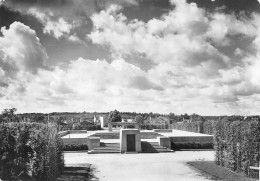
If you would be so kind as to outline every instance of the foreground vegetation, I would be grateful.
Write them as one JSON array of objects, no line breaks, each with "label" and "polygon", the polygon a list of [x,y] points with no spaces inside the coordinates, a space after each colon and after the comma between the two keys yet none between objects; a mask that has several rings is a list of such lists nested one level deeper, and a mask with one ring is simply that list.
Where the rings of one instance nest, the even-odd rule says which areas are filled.
[{"label": "foreground vegetation", "polygon": [[170,126],[173,128],[187,131],[196,132],[210,134],[214,135],[214,149],[216,153],[215,156],[215,161],[216,165],[220,165],[238,173],[240,173],[250,177],[257,178],[259,177],[258,171],[253,171],[248,167],[253,166],[259,167],[260,155],[260,121],[259,117],[249,117],[237,119],[231,119],[227,118],[213,121],[196,122],[186,123],[177,123]]},{"label": "foreground vegetation", "polygon": [[58,176],[59,176],[63,169],[64,164],[63,153],[63,144],[61,138],[59,137],[56,124],[47,124],[31,122],[26,122],[19,120],[17,116],[9,112],[9,114],[4,117],[4,121],[0,125],[0,178],[4,180],[13,179],[18,179],[27,178],[39,180],[52,180]]}]

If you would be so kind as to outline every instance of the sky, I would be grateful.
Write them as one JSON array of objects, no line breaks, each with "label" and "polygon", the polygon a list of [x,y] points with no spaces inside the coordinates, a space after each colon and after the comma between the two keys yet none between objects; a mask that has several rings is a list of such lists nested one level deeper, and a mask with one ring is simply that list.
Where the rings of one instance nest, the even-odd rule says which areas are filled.
[{"label": "sky", "polygon": [[252,115],[259,114],[260,100],[260,3],[256,0],[84,0],[0,0],[0,110],[15,107],[20,112],[75,112],[110,111],[116,109],[123,112],[148,112],[184,114],[217,115]]}]

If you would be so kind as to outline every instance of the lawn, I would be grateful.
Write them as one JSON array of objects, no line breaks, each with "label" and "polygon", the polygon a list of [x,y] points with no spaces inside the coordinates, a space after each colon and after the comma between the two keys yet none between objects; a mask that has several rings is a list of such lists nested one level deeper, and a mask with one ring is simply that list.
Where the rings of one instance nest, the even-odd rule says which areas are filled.
[{"label": "lawn", "polygon": [[231,181],[254,181],[256,180],[245,177],[242,175],[234,172],[224,167],[216,165],[213,161],[192,161],[190,162],[186,162],[190,165],[201,171],[202,175],[206,175],[210,177],[210,178],[214,180]]}]

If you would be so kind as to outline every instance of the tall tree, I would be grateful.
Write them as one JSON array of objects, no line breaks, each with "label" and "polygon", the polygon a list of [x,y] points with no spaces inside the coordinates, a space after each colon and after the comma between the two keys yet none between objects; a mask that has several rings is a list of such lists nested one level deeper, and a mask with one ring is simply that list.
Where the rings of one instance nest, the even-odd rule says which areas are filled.
[{"label": "tall tree", "polygon": [[135,121],[139,124],[144,124],[144,120],[143,116],[139,115],[135,117]]},{"label": "tall tree", "polygon": [[108,122],[121,122],[122,119],[119,111],[115,110],[113,112],[112,110],[109,114],[108,118]]},{"label": "tall tree", "polygon": [[17,110],[16,108],[12,108],[10,109],[4,109],[2,112],[2,121],[7,122],[19,121],[18,120],[18,118],[15,113]]}]

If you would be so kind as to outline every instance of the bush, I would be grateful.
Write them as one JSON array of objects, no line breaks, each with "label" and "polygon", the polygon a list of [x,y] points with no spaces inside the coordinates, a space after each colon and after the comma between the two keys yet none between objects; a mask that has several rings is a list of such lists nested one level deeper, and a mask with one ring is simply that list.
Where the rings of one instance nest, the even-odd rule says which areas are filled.
[{"label": "bush", "polygon": [[56,125],[52,124],[30,123],[25,122],[21,123],[8,123],[0,125],[0,170],[2,170],[2,174],[1,179],[7,179],[16,178],[22,173],[28,174],[30,176],[38,180],[51,180],[59,175],[62,171],[64,163],[63,154],[63,144],[61,139],[58,134]]},{"label": "bush", "polygon": [[77,151],[84,150],[88,150],[88,145],[84,144],[78,145],[72,144],[68,144],[70,145],[65,145],[64,147],[64,151]]},{"label": "bush", "polygon": [[60,131],[73,130],[102,130],[101,125],[81,125],[79,124],[75,126],[69,125],[59,125],[59,129]]},{"label": "bush", "polygon": [[172,143],[171,146],[172,149],[174,150],[189,149],[213,149],[213,144],[211,143]]}]

